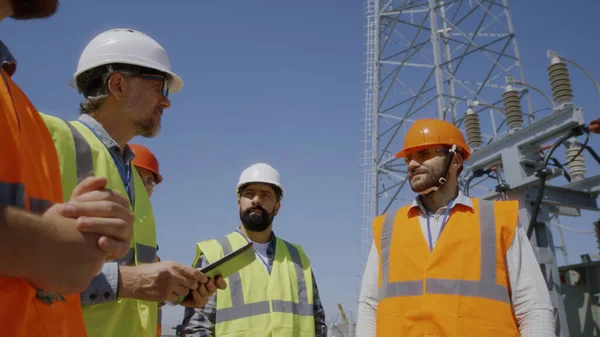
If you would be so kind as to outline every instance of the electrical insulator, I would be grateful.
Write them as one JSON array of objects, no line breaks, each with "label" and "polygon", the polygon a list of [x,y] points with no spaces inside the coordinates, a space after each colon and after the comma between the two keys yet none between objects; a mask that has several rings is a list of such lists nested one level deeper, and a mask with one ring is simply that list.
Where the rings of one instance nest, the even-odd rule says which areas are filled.
[{"label": "electrical insulator", "polygon": [[571,176],[571,182],[576,182],[585,179],[586,170],[585,161],[582,153],[581,152],[581,146],[573,141],[568,148],[566,152],[567,167],[569,175]]},{"label": "electrical insulator", "polygon": [[465,118],[465,128],[467,136],[468,145],[473,149],[477,149],[481,147],[482,141],[481,128],[479,119],[478,114],[474,112],[472,108],[468,108]]},{"label": "electrical insulator", "polygon": [[551,63],[552,64],[548,67],[548,71],[553,97],[555,102],[560,105],[564,103],[571,102],[573,98],[573,93],[566,64],[558,57],[553,57]]},{"label": "electrical insulator", "polygon": [[509,84],[502,96],[503,100],[505,114],[507,123],[510,129],[520,128],[523,124],[523,116],[520,99],[518,92],[512,88]]}]

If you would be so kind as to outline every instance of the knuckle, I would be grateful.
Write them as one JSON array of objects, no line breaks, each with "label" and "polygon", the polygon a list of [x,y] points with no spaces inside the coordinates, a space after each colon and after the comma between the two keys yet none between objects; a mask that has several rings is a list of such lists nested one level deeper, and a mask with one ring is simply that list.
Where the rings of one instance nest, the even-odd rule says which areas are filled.
[{"label": "knuckle", "polygon": [[101,190],[95,190],[97,191],[93,191],[97,199],[102,200],[110,200],[110,198],[109,196],[105,191]]},{"label": "knuckle", "polygon": [[116,226],[119,233],[123,238],[127,238],[129,235],[130,230],[129,226],[130,227],[126,221],[122,220],[117,220],[116,222]]},{"label": "knuckle", "polygon": [[108,201],[107,201],[103,203],[105,212],[108,214],[111,214],[115,212],[115,203]]}]

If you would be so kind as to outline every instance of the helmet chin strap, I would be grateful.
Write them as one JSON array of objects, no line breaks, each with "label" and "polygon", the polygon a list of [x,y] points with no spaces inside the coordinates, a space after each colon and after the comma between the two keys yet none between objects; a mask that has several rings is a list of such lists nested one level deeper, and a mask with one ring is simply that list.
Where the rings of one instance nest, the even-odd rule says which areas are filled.
[{"label": "helmet chin strap", "polygon": [[420,195],[427,195],[438,191],[441,187],[443,185],[446,183],[450,167],[456,154],[456,149],[457,149],[456,145],[453,145],[449,151],[449,155],[446,158],[445,167],[443,173],[436,184],[425,190],[418,193]]}]

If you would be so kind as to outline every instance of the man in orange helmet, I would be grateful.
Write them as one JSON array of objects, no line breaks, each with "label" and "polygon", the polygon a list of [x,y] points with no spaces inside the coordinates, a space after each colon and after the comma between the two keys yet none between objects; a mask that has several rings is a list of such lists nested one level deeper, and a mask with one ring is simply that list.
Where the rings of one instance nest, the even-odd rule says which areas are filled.
[{"label": "man in orange helmet", "polygon": [[[149,198],[151,196],[155,186],[162,182],[162,176],[159,172],[159,164],[157,159],[153,153],[146,147],[138,144],[129,144],[129,146],[135,156],[132,162],[141,178]],[[162,334],[162,307],[165,302],[158,302],[158,311],[157,324],[156,337],[160,337]],[[155,262],[160,262],[161,260],[157,254]],[[157,246],[157,253],[158,251],[158,244]]]},{"label": "man in orange helmet", "polygon": [[132,160],[132,163],[136,168],[141,177],[149,197],[151,197],[155,185],[160,184],[163,180],[162,176],[159,172],[159,164],[157,159],[149,149],[139,144],[128,144],[136,157]]},{"label": "man in orange helmet", "polygon": [[408,167],[408,178],[412,190],[419,194],[412,203],[393,212],[376,217],[373,222],[374,240],[365,270],[359,302],[357,329],[357,336],[445,336],[528,337],[554,336],[553,309],[545,281],[525,232],[518,222],[518,201],[487,201],[466,197],[458,187],[457,178],[471,152],[460,130],[450,123],[436,119],[423,119],[415,122],[406,134],[403,149],[395,156],[404,159]]}]

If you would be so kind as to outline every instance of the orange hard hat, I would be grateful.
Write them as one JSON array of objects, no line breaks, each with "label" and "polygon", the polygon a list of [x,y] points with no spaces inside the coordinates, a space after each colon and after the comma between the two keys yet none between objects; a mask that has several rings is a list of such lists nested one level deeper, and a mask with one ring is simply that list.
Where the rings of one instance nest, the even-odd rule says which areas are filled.
[{"label": "orange hard hat", "polygon": [[155,174],[157,179],[156,183],[159,184],[163,179],[159,171],[159,164],[157,159],[151,151],[147,148],[141,145],[137,144],[129,144],[129,146],[134,153],[135,157],[132,162],[134,166],[143,168],[149,170]]},{"label": "orange hard hat", "polygon": [[451,147],[453,145],[460,149],[465,161],[470,157],[471,151],[462,133],[457,127],[450,123],[443,120],[433,119],[422,119],[415,121],[406,134],[403,149],[395,155],[398,158],[403,158],[407,153],[424,149],[435,146],[443,145]]}]

